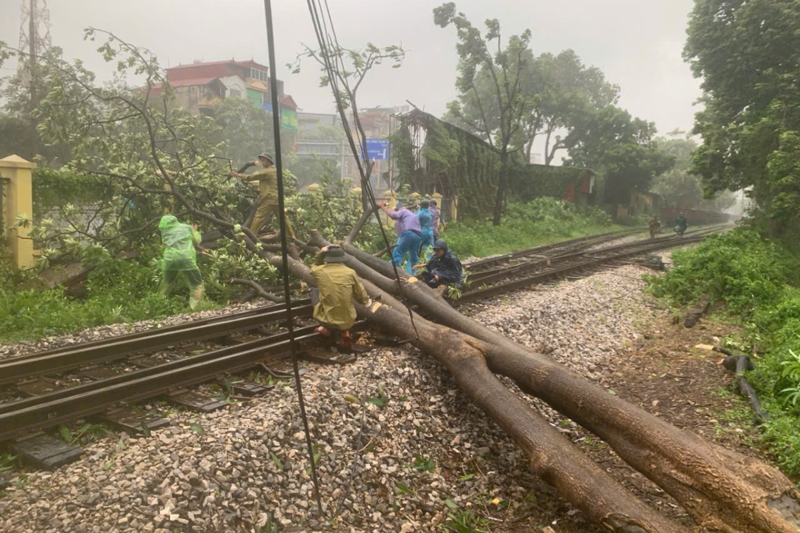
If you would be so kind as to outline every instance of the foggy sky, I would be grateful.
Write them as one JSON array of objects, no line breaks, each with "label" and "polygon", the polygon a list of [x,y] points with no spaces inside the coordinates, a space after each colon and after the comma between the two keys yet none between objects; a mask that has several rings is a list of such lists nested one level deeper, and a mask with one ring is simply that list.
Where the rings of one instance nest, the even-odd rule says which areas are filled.
[{"label": "foggy sky", "polygon": [[[610,81],[621,86],[620,105],[636,116],[656,122],[661,134],[677,128],[690,130],[696,109],[692,104],[700,95],[699,84],[681,58],[687,19],[693,0],[681,0],[459,0],[456,7],[482,28],[485,18],[499,18],[504,35],[517,34],[529,27],[533,33],[531,49],[537,54],[573,48],[586,64],[600,67]],[[97,43],[83,42],[83,27],[92,26],[112,31],[127,41],[155,52],[163,66],[190,63],[194,60],[251,59],[267,64],[267,56],[263,1],[253,0],[49,0],[52,42],[62,47],[66,58],[80,58],[102,78],[109,78],[111,69],[95,51]],[[406,99],[438,116],[445,111],[445,104],[455,97],[456,57],[454,28],[441,29],[432,23],[432,9],[442,1],[420,0],[328,0],[342,46],[359,48],[369,41],[379,46],[402,43],[408,53],[403,67],[397,71],[385,65],[370,76],[359,92],[359,107],[403,105]],[[334,108],[329,90],[318,88],[319,69],[307,61],[301,74],[292,76],[286,66],[301,49],[300,42],[316,44],[306,4],[303,0],[273,0],[278,75],[301,109],[308,112],[333,112]],[[19,41],[20,0],[0,0],[0,39],[15,47]],[[0,71],[0,75],[12,74],[13,62]]]}]

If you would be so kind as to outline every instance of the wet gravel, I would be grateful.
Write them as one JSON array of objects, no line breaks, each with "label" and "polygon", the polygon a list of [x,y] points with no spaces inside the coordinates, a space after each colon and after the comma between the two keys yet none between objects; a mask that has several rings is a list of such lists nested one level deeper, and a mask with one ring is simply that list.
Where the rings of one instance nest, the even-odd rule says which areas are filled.
[{"label": "wet gravel", "polygon": [[[317,520],[304,437],[295,392],[289,383],[281,382],[264,397],[236,403],[221,411],[203,415],[177,411],[170,412],[171,425],[145,438],[118,434],[87,445],[84,458],[57,471],[17,473],[0,501],[0,531],[19,532],[259,531],[271,515],[289,531],[323,530],[356,532],[439,531],[451,507],[478,512],[492,531],[514,531],[515,519],[541,529],[542,521],[582,525],[580,513],[559,500],[547,486],[527,473],[526,460],[510,440],[460,393],[451,377],[434,361],[411,347],[374,349],[348,366],[311,366],[303,378],[326,519]],[[627,266],[576,281],[526,291],[469,307],[468,315],[549,356],[603,385],[616,358],[640,338],[635,326],[659,313],[642,292],[643,267]],[[152,323],[110,326],[59,338],[15,345],[14,350],[50,347],[153,327]],[[563,434],[573,435],[546,406],[537,406]],[[553,524],[555,531],[593,531],[590,525],[568,530]],[[157,322],[166,325],[180,321],[179,317]]]}]

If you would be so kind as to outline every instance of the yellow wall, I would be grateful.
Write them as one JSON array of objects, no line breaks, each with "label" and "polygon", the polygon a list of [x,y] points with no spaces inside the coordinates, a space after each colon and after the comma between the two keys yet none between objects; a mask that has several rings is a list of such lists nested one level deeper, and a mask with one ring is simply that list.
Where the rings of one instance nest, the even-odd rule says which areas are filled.
[{"label": "yellow wall", "polygon": [[3,201],[3,218],[4,232],[7,236],[13,262],[17,268],[26,269],[34,266],[33,241],[27,238],[30,232],[29,228],[22,227],[12,228],[18,215],[22,214],[30,220],[32,216],[32,186],[31,173],[36,164],[27,161],[15,155],[0,159],[0,177],[11,179],[2,181],[5,194]]}]

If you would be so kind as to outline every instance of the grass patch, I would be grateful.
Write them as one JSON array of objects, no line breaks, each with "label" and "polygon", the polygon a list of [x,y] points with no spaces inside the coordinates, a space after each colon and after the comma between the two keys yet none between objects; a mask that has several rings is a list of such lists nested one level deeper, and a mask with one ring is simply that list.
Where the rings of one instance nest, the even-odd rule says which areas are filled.
[{"label": "grass patch", "polygon": [[526,204],[510,203],[500,226],[494,226],[490,220],[450,223],[441,235],[447,242],[449,248],[462,258],[473,257],[481,257],[550,244],[570,239],[624,229],[625,227],[613,224],[610,217],[601,210],[591,207],[584,212],[580,212],[571,204],[565,201],[551,198],[539,198]]},{"label": "grass patch", "polygon": [[[188,305],[188,289],[184,288],[168,298],[159,292],[159,274],[157,266],[153,261],[127,260],[111,257],[105,251],[84,259],[84,265],[93,267],[87,283],[87,297],[79,299],[67,296],[62,288],[42,289],[35,273],[19,273],[6,266],[0,268],[0,344],[73,332],[78,330],[105,325],[163,318],[183,312],[190,312]],[[220,304],[206,298],[196,310],[218,308]],[[221,301],[226,303],[228,294],[213,294]]]}]

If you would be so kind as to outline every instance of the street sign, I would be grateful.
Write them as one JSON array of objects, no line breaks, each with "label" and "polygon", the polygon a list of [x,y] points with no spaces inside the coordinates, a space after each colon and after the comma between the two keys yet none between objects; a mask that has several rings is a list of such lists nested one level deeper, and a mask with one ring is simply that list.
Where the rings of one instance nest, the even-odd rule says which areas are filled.
[{"label": "street sign", "polygon": [[[388,160],[390,157],[390,150],[391,144],[388,140],[373,138],[366,138],[367,147],[367,151],[370,160]],[[363,147],[362,149],[362,157],[363,155]]]}]

